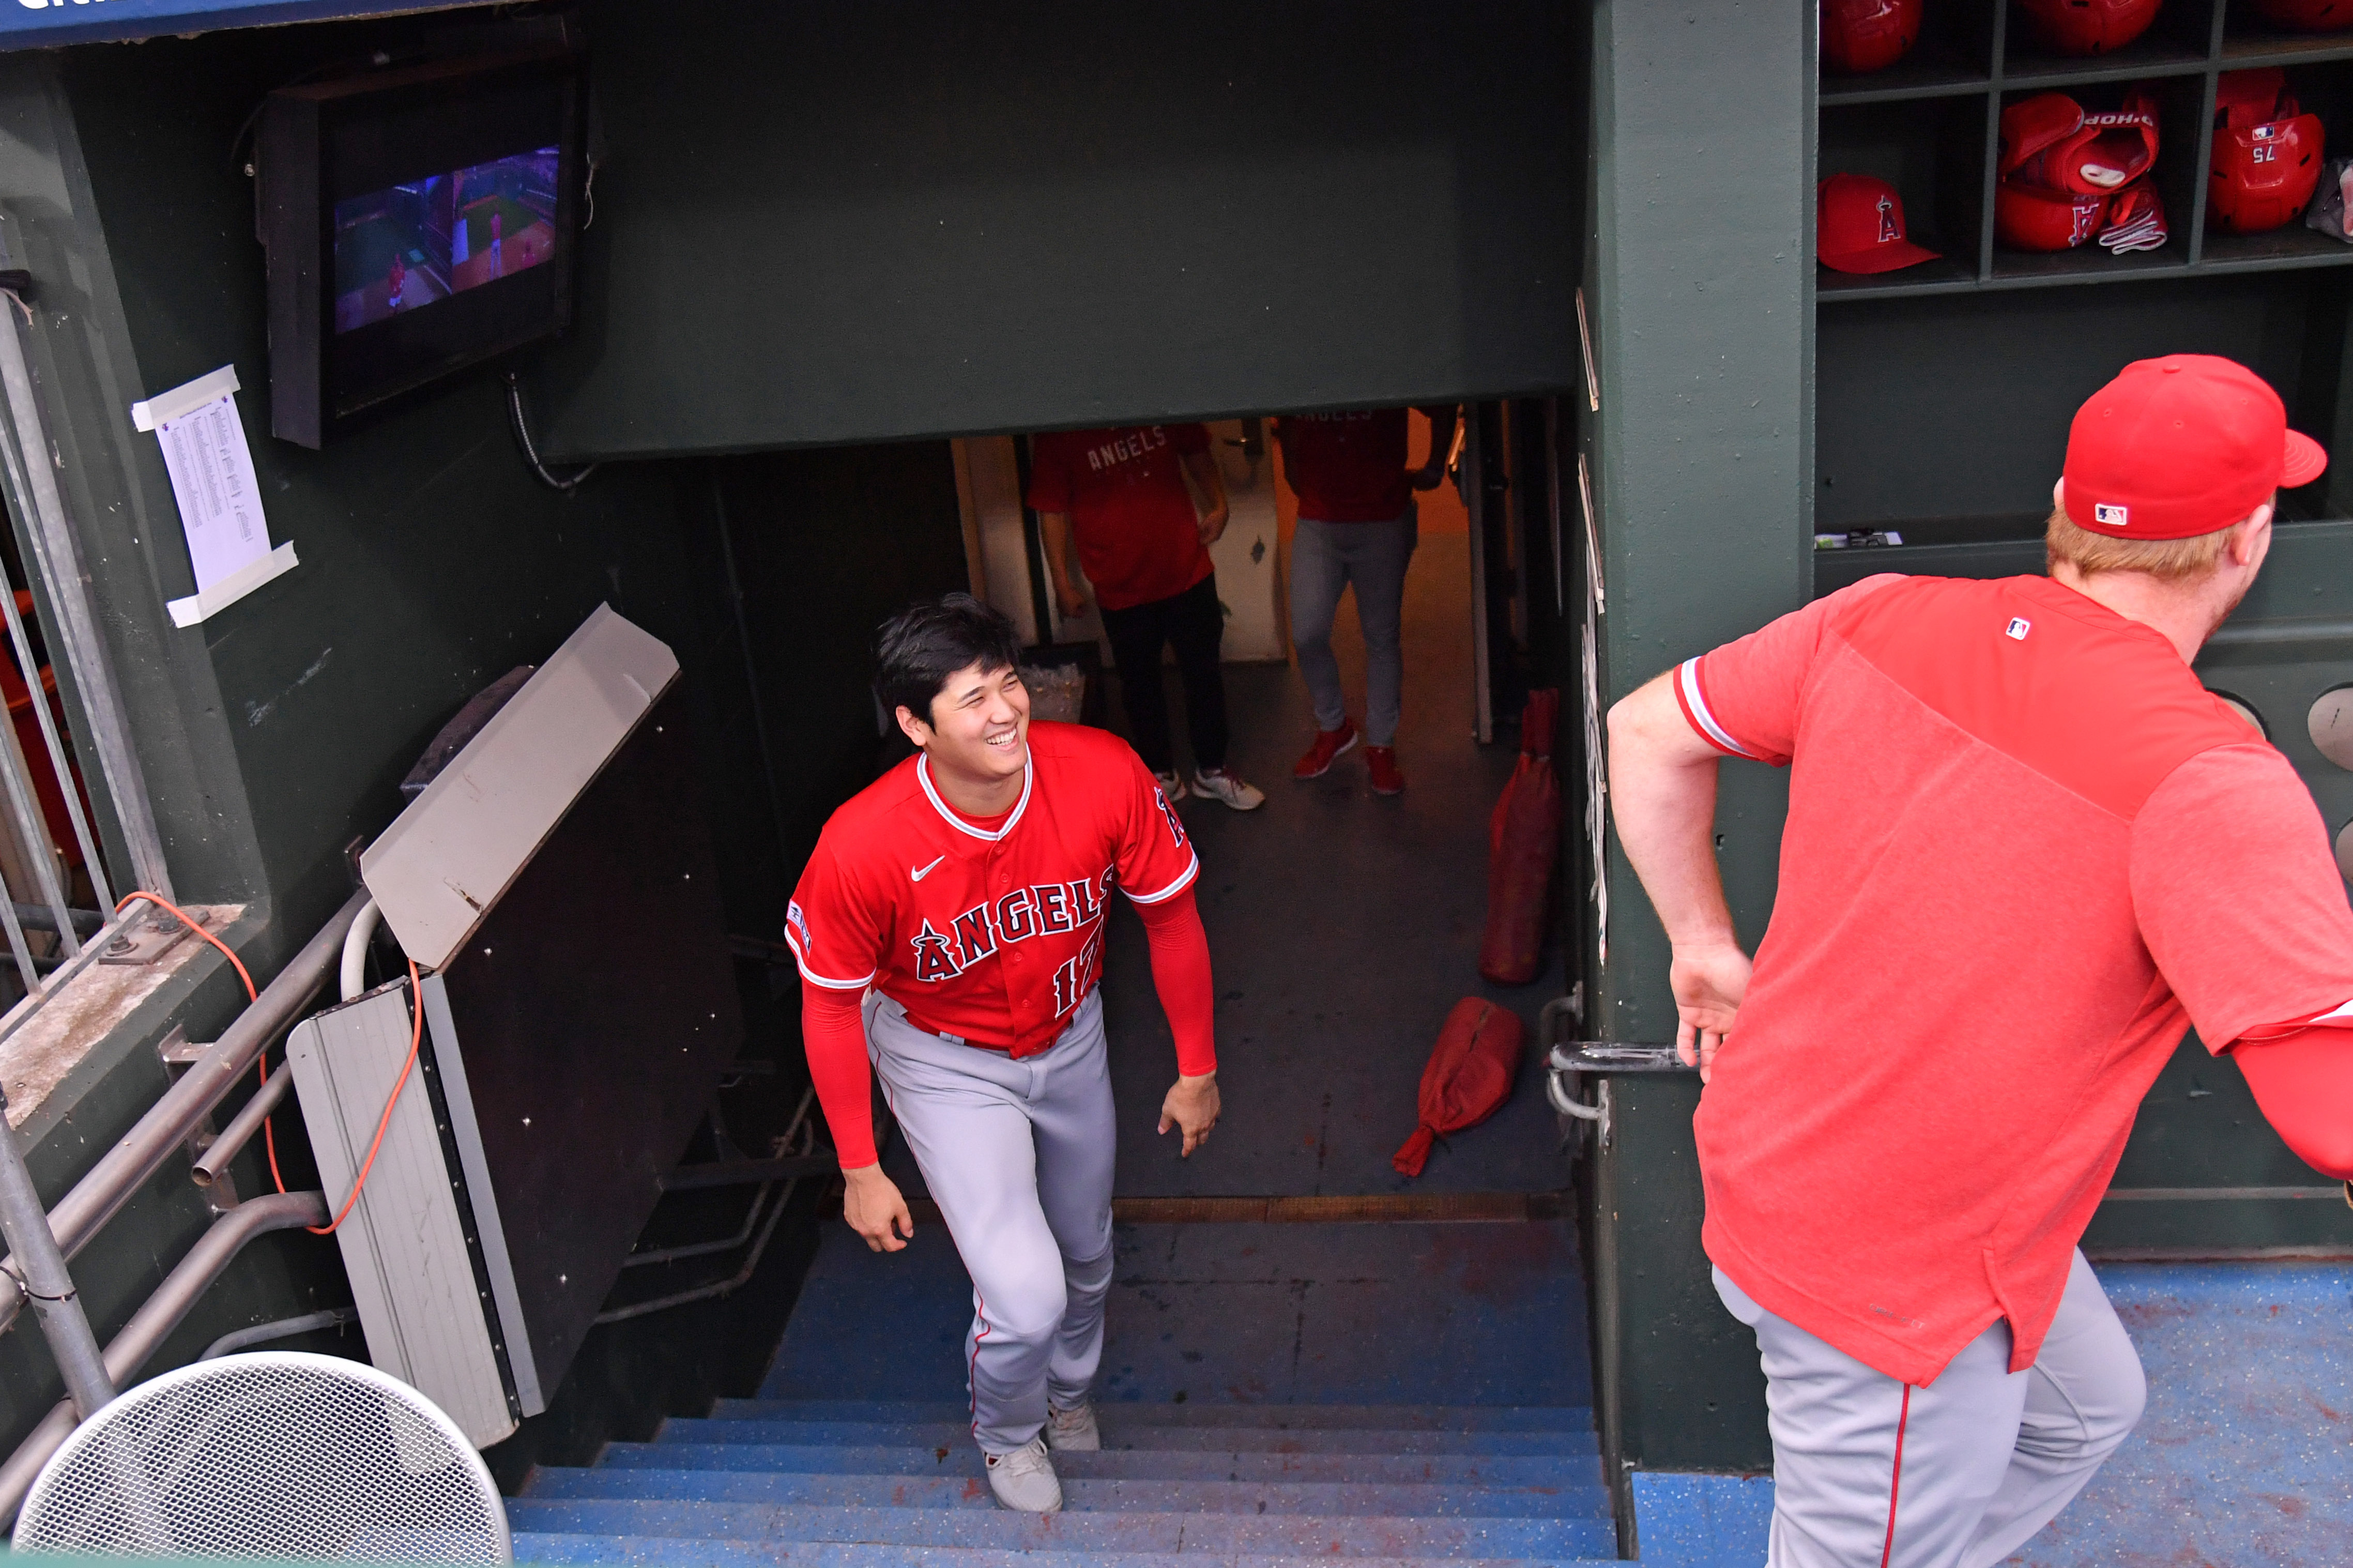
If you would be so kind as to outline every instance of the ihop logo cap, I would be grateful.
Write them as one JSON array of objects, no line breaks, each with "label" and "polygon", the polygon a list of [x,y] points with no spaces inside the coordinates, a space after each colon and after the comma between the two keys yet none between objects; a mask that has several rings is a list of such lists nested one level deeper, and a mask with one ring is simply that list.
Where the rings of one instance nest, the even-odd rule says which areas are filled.
[{"label": "ihop logo cap", "polygon": [[2165,541],[2211,532],[2237,522],[2271,500],[2275,489],[2309,484],[2327,468],[2327,454],[2312,438],[2287,428],[2284,404],[2270,385],[2245,366],[2219,356],[2183,354],[2135,362],[2081,406],[2071,426],[2063,472],[2063,503],[2069,519],[2090,531],[2124,538]]}]

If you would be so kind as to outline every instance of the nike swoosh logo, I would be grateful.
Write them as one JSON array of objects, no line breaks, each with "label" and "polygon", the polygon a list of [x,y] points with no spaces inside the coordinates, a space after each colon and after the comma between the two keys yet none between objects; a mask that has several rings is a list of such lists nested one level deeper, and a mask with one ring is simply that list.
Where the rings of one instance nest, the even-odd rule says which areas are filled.
[{"label": "nike swoosh logo", "polygon": [[944,854],[926,866],[917,868],[911,868],[911,877],[913,881],[920,882],[946,858]]}]

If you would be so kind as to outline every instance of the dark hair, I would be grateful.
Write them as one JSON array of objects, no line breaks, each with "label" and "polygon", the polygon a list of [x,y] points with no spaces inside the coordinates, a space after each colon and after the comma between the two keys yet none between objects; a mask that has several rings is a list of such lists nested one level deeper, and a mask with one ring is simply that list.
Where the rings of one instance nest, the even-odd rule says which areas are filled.
[{"label": "dark hair", "polygon": [[1014,667],[1018,661],[1018,632],[1008,616],[960,591],[913,605],[883,623],[877,635],[875,691],[887,717],[902,705],[929,725],[933,702],[952,675],[976,663],[987,673]]}]

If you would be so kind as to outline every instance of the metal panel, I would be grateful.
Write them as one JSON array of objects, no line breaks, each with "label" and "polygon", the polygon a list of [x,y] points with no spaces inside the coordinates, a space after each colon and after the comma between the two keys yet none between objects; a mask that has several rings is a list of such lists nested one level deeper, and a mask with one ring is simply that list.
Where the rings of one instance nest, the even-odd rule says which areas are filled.
[{"label": "metal panel", "polygon": [[[443,973],[487,1180],[475,1180],[486,1255],[494,1216],[511,1265],[525,1332],[507,1338],[512,1359],[530,1363],[543,1390],[558,1386],[659,1196],[661,1177],[676,1164],[744,1036],[740,1005],[719,903],[717,867],[698,791],[699,753],[685,721],[686,692],[673,688],[575,803]],[[456,1120],[455,1073],[443,1079]]]},{"label": "metal panel", "polygon": [[478,1447],[488,1447],[515,1428],[468,1246],[459,1190],[450,1178],[424,1075],[411,1071],[387,1122],[382,1119],[409,1052],[412,1025],[404,980],[302,1022],[289,1036],[288,1055],[325,1194],[340,1212],[382,1121],[385,1132],[362,1193],[336,1235],[375,1365],[421,1390],[448,1412]]},{"label": "metal panel", "polygon": [[445,968],[569,807],[677,675],[679,665],[670,647],[602,604],[362,856],[363,877],[404,950],[422,966]]},{"label": "metal panel", "polygon": [[450,1146],[454,1148],[469,1196],[491,1301],[500,1321],[518,1403],[524,1416],[540,1415],[547,1401],[533,1352],[494,1184],[484,1151],[471,1091],[444,980],[438,973],[424,978],[425,1005],[434,1057],[440,1075]]}]

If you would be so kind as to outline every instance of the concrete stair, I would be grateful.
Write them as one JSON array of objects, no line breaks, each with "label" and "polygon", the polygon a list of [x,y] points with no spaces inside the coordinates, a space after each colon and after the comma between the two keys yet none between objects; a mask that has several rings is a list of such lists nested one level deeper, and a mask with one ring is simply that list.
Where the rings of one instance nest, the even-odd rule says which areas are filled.
[{"label": "concrete stair", "polygon": [[1112,1404],[1100,1406],[1103,1451],[1055,1456],[1066,1505],[1057,1516],[1017,1515],[996,1506],[961,1405],[827,1400],[721,1401],[709,1418],[669,1421],[651,1443],[611,1445],[593,1468],[541,1468],[509,1507],[520,1563],[808,1564],[829,1568],[1272,1568],[1340,1557],[1356,1568],[1446,1563],[1462,1568],[1567,1568],[1615,1560],[1615,1531],[1588,1408]]}]

